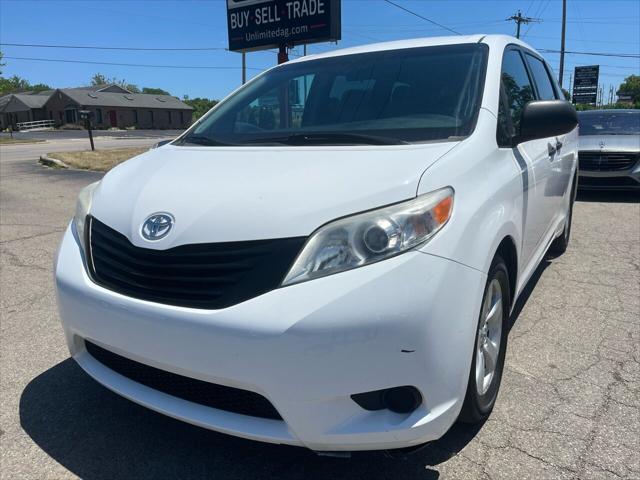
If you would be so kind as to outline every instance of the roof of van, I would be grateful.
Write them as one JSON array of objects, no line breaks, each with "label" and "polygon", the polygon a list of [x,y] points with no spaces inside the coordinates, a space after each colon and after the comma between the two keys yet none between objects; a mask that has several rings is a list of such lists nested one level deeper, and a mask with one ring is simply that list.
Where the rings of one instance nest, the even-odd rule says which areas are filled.
[{"label": "roof of van", "polygon": [[310,55],[293,60],[290,63],[337,56],[390,50],[434,46],[476,43],[483,43],[495,48],[500,48],[509,44],[517,44],[529,48],[533,50],[533,48],[520,40],[508,35],[495,35],[475,34],[469,35],[428,37],[375,43],[334,50],[322,53]]}]

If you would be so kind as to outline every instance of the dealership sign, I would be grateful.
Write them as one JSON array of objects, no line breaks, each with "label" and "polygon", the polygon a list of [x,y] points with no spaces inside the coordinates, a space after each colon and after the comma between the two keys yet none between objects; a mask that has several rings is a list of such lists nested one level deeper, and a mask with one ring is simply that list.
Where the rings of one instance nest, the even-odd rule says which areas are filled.
[{"label": "dealership sign", "polygon": [[285,45],[290,46],[307,43],[339,40],[341,35],[340,28],[340,0],[227,0],[227,14],[229,45],[229,49],[233,51],[245,51],[265,49]]},{"label": "dealership sign", "polygon": [[597,101],[597,96],[599,76],[599,65],[593,66],[585,66],[575,67],[573,91],[573,103],[578,104],[595,104]]}]

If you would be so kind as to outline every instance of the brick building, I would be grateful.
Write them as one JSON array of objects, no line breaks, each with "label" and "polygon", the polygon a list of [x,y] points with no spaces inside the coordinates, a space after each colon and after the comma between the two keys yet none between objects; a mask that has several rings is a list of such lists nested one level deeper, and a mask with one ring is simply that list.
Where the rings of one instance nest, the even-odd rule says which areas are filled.
[{"label": "brick building", "polygon": [[192,108],[177,98],[169,95],[162,95],[133,93],[117,85],[104,85],[90,87],[66,88],[37,93],[24,93],[10,94],[0,98],[0,129],[12,125],[15,129],[16,123],[41,120],[53,120],[56,126],[81,123],[79,110],[88,110],[93,113],[92,122],[96,128],[107,128],[114,127],[121,128],[134,127],[142,129],[183,129],[190,125],[192,118]]}]

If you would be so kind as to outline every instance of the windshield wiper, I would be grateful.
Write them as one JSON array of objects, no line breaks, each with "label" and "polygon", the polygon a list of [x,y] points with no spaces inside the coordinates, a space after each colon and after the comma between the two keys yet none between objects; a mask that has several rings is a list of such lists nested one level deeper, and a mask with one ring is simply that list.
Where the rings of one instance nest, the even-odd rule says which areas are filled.
[{"label": "windshield wiper", "polygon": [[314,133],[305,133],[293,134],[288,136],[256,139],[249,140],[245,143],[280,143],[290,145],[299,145],[346,144],[385,145],[391,145],[408,144],[408,142],[398,138],[363,134],[351,133],[320,132]]},{"label": "windshield wiper", "polygon": [[203,135],[189,135],[180,142],[183,146],[186,143],[207,146],[233,146],[233,144],[222,142]]}]

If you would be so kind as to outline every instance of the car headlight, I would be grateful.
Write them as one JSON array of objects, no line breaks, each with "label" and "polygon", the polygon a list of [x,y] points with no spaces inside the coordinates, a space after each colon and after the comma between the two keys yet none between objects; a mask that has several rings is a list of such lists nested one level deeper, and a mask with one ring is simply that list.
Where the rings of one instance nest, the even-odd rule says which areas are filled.
[{"label": "car headlight", "polygon": [[309,239],[283,281],[282,285],[289,285],[337,273],[370,264],[404,252],[426,241],[438,232],[449,220],[453,206],[454,191],[450,186],[408,201],[333,221],[318,229]]},{"label": "car headlight", "polygon": [[100,182],[95,182],[83,188],[79,193],[76,205],[76,210],[73,222],[74,222],[76,231],[78,235],[78,239],[84,252],[85,249],[85,231],[86,219],[90,211],[93,194]]}]

